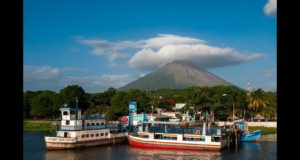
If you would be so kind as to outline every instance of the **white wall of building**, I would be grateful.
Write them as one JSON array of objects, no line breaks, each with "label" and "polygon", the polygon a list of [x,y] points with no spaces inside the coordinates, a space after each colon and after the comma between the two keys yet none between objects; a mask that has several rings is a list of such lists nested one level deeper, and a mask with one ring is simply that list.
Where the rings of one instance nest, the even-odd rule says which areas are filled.
[{"label": "white wall of building", "polygon": [[[247,126],[256,126],[269,127],[273,127],[277,128],[277,122],[245,122],[249,125]],[[219,122],[214,122],[219,126],[224,126],[225,122],[223,121]],[[227,125],[232,125],[232,122],[226,122]]]}]

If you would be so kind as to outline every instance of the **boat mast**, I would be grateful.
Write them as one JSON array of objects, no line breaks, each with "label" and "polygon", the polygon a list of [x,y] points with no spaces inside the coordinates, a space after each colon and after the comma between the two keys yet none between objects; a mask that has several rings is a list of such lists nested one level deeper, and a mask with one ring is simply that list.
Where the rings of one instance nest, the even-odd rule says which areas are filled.
[{"label": "boat mast", "polygon": [[[247,89],[247,97],[249,101],[250,91],[250,81],[248,76]],[[244,107],[244,121],[245,119],[245,105]]]},{"label": "boat mast", "polygon": [[76,108],[78,108],[78,100],[76,96]]}]

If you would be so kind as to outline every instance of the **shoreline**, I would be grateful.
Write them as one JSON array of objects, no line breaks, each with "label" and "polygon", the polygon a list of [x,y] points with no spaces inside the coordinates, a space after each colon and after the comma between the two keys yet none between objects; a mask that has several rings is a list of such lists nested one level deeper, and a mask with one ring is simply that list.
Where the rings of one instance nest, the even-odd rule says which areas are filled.
[{"label": "shoreline", "polygon": [[[23,125],[23,131],[26,132],[50,132],[55,131],[56,127],[56,121],[54,120],[24,120]],[[277,128],[273,127],[269,127],[255,126],[249,126],[249,131],[259,130],[259,129],[263,130],[263,131],[262,135],[275,134],[277,134]]]},{"label": "shoreline", "polygon": [[41,120],[25,120],[23,123],[23,132],[50,132],[55,131],[56,127],[56,121],[52,121],[46,120],[45,121]]}]

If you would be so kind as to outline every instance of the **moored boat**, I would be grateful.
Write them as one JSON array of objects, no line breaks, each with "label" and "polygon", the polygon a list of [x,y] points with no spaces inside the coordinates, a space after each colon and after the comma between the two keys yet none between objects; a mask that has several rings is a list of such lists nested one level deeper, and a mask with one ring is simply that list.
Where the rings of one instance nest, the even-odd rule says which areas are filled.
[{"label": "moored boat", "polygon": [[52,137],[50,136],[45,136],[44,138],[47,150],[54,149],[64,149],[79,148],[93,146],[101,145],[118,143],[127,141],[126,136],[125,130],[123,130],[119,127],[110,127],[108,126],[104,117],[100,115],[93,115],[85,116],[81,115],[81,108],[61,108],[61,122],[56,131],[56,136]]},{"label": "moored boat", "polygon": [[253,141],[251,142],[255,141],[258,141],[262,133],[262,130],[258,130],[250,132],[248,129],[248,127],[247,123],[243,120],[236,120],[238,121],[234,121],[234,125],[238,128],[242,130],[243,132],[241,136],[241,141],[246,142]]},{"label": "moored boat", "polygon": [[219,151],[227,146],[227,142],[225,136],[222,132],[221,128],[217,129],[212,129],[206,130],[206,125],[204,122],[202,131],[198,128],[181,128],[178,122],[144,122],[134,127],[132,132],[128,134],[128,140],[130,145],[138,147],[154,148],[163,149],[168,149],[191,150],[200,150],[215,151]]}]

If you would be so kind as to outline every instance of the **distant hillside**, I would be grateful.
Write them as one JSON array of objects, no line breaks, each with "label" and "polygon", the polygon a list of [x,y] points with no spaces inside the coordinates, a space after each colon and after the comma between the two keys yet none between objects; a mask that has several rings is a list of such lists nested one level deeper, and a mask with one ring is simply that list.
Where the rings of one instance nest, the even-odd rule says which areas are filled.
[{"label": "distant hillside", "polygon": [[184,61],[176,61],[167,64],[159,69],[158,70],[136,80],[118,89],[118,90],[125,91],[134,88],[143,90],[172,89],[179,89],[188,87],[193,86],[211,86],[222,85],[227,86],[232,84],[213,74],[209,72],[190,62]]}]

